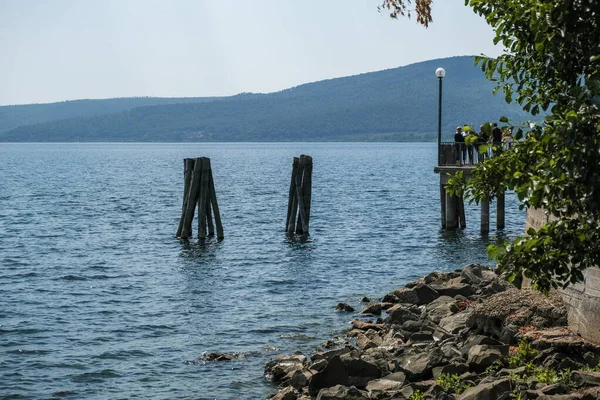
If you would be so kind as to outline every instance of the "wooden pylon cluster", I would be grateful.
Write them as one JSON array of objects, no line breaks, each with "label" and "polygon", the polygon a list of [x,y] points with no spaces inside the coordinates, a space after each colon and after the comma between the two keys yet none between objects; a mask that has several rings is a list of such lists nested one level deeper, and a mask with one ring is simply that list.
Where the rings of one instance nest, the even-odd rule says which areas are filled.
[{"label": "wooden pylon cluster", "polygon": [[[213,236],[215,232],[215,226],[216,224],[217,236],[221,240],[224,236],[214,185],[211,167],[209,158],[203,157],[195,159],[191,158],[184,159],[184,193],[182,211],[182,215],[179,224],[176,237],[186,239],[192,236],[192,224],[194,217],[194,211],[197,204],[198,210],[198,237],[202,239],[206,238],[208,229],[208,235]],[[214,211],[214,226],[213,224],[212,215]]]},{"label": "wooden pylon cluster", "polygon": [[309,234],[309,225],[312,187],[312,167],[313,169],[312,157],[305,155],[298,157],[294,157],[290,187],[289,191],[288,210],[286,222],[286,232],[289,234],[305,234]]}]

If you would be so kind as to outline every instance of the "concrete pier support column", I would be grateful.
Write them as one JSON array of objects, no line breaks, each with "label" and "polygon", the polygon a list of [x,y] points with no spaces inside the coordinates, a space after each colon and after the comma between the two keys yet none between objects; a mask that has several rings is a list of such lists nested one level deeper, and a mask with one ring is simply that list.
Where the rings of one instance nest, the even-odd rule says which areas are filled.
[{"label": "concrete pier support column", "polygon": [[497,204],[496,221],[496,228],[499,229],[504,229],[505,225],[505,192],[503,192],[497,196],[496,206]]},{"label": "concrete pier support column", "polygon": [[481,200],[481,234],[485,234],[489,233],[489,218],[490,214],[489,211],[489,199],[485,198]]},{"label": "concrete pier support column", "polygon": [[452,196],[446,193],[446,229],[456,229],[458,226],[458,220],[457,207],[458,203],[455,196]]}]

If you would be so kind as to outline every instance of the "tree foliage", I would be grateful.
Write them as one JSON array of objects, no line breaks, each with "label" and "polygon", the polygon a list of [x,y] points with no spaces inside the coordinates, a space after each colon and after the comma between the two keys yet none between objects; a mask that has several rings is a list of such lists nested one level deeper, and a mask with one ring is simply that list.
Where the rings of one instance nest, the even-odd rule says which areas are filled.
[{"label": "tree foliage", "polygon": [[476,202],[491,198],[506,187],[515,191],[523,207],[543,208],[553,218],[538,231],[530,229],[526,236],[490,252],[497,257],[499,268],[508,271],[515,283],[519,284],[523,276],[530,278],[535,286],[544,291],[582,281],[585,268],[600,265],[600,110],[600,3],[595,0],[465,0],[468,4],[492,26],[496,33],[495,42],[503,45],[507,51],[496,59],[481,57],[475,59],[488,78],[497,82],[507,101],[514,99],[527,111],[534,115],[541,111],[550,110],[542,124],[514,126],[506,118],[500,119],[520,140],[509,150],[477,167],[465,190]]},{"label": "tree foliage", "polygon": [[384,10],[388,12],[392,18],[396,19],[399,17],[412,17],[410,16],[415,13],[418,23],[428,27],[429,23],[432,22],[431,9],[432,0],[414,0],[414,9],[411,9],[413,2],[412,0],[383,0],[383,3],[379,7],[379,11]]},{"label": "tree foliage", "polygon": [[[499,269],[508,271],[511,278],[518,286],[524,276],[531,279],[535,287],[546,292],[551,288],[564,287],[583,280],[583,271],[588,267],[600,265],[600,99],[600,0],[465,0],[465,4],[485,19],[495,32],[494,43],[503,45],[506,52],[497,58],[477,57],[476,61],[490,80],[496,81],[507,102],[514,100],[533,115],[549,110],[542,124],[513,126],[505,116],[499,120],[514,133],[518,142],[510,149],[478,166],[467,184],[459,176],[450,182],[449,191],[463,192],[474,201],[488,201],[507,188],[515,191],[523,207],[543,208],[549,215],[549,222],[537,231],[530,229],[526,236],[502,247],[491,248],[489,253],[497,258]],[[384,4],[394,17],[406,15],[407,0],[385,0]],[[432,2],[422,2],[422,6],[430,8]],[[431,15],[429,10],[422,15]]]}]

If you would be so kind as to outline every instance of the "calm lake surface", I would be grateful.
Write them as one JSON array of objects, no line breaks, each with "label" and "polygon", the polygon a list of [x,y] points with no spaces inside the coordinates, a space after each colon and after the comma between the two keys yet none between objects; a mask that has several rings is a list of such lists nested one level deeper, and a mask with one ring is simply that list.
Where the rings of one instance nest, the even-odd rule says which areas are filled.
[{"label": "calm lake surface", "polygon": [[[491,234],[483,239],[479,233],[479,207],[467,208],[467,229],[447,234],[440,229],[439,178],[432,171],[437,158],[435,143],[271,143],[187,144],[0,144],[0,399],[91,399],[262,399],[275,390],[263,377],[263,365],[278,354],[301,350],[308,353],[349,326],[353,315],[333,312],[336,304],[342,300],[359,309],[361,296],[376,298],[433,270],[452,270],[473,262],[489,264],[485,250],[488,244],[522,234],[525,220],[513,195],[507,195],[507,228],[499,234],[494,230],[495,210],[491,207]],[[226,240],[182,243],[174,238],[181,211],[184,157],[210,156]],[[302,153],[312,155],[314,162],[310,241],[302,242],[287,239],[284,230],[292,158]],[[205,363],[199,360],[203,352],[242,352],[245,356],[231,362]]]}]

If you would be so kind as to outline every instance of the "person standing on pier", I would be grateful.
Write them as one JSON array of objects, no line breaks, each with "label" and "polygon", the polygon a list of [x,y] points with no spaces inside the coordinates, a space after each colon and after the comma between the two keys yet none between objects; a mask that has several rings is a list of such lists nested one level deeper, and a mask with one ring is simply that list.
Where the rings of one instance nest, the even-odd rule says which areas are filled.
[{"label": "person standing on pier", "polygon": [[462,126],[461,128],[460,126],[456,128],[456,133],[455,131],[454,139],[456,147],[456,151],[457,163],[461,166],[464,162],[466,154],[465,155],[464,137],[462,131]]}]

